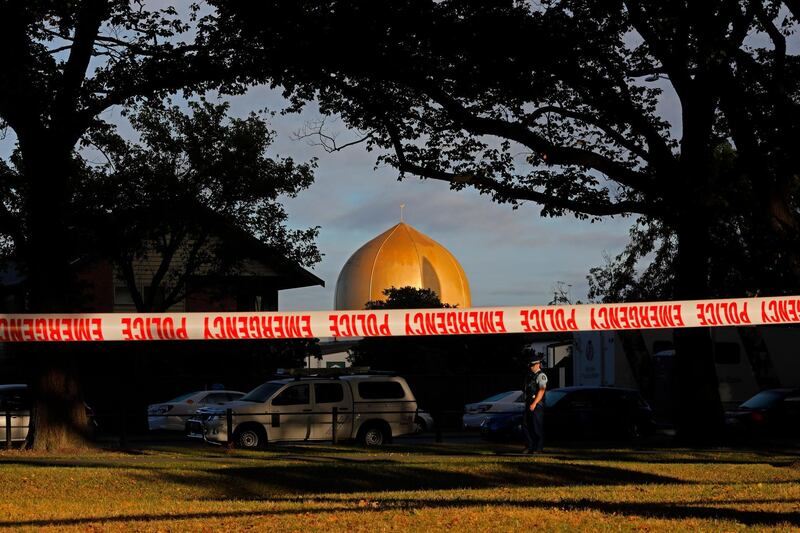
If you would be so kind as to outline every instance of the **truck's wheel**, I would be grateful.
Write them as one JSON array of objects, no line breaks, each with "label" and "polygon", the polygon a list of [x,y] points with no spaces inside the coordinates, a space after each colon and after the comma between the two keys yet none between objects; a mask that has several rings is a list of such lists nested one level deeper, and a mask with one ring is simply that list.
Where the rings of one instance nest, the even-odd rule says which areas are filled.
[{"label": "truck's wheel", "polygon": [[266,435],[264,430],[255,426],[248,426],[237,429],[234,434],[234,440],[237,448],[248,449],[255,449],[262,448],[266,443]]},{"label": "truck's wheel", "polygon": [[379,447],[389,442],[390,436],[388,429],[376,424],[369,424],[361,429],[359,440],[365,447]]}]

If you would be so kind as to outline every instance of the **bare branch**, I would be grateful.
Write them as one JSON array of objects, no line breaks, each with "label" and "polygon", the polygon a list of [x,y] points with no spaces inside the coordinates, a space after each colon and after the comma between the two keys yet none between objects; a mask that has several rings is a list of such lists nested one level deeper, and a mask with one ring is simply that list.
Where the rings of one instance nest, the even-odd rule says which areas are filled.
[{"label": "bare branch", "polygon": [[344,144],[338,145],[336,141],[337,134],[326,133],[324,130],[325,119],[323,118],[317,121],[308,121],[301,130],[296,131],[292,136],[292,140],[300,140],[317,138],[319,142],[308,141],[308,146],[322,147],[326,152],[331,153],[337,152],[349,147],[363,143],[369,140],[375,132],[375,130],[371,130],[362,137]]}]

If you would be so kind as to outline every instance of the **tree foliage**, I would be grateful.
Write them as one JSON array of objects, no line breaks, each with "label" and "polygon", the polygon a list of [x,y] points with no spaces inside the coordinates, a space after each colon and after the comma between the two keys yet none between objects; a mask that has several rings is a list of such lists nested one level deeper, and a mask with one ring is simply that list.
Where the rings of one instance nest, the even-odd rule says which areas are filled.
[{"label": "tree foliage", "polygon": [[[318,229],[290,230],[286,228],[287,214],[280,201],[283,197],[293,197],[312,183],[315,163],[297,164],[290,158],[269,158],[266,153],[274,135],[264,118],[254,113],[243,119],[228,118],[228,105],[201,100],[188,102],[188,113],[175,105],[153,102],[138,107],[128,115],[138,141],[125,140],[108,128],[94,133],[86,139],[109,159],[94,171],[93,177],[83,182],[80,194],[93,227],[101,228],[97,246],[113,258],[140,312],[164,310],[182,300],[186,293],[188,280],[194,276],[210,277],[235,273],[243,267],[242,241],[257,238],[278,257],[287,257],[304,265],[313,265],[321,258],[314,242]],[[159,263],[155,273],[149,280],[135,280],[134,263],[147,258]]]},{"label": "tree foliage", "polygon": [[[522,335],[458,335],[454,336],[399,337],[387,339],[379,338],[364,338],[352,350],[351,362],[355,365],[419,375],[449,376],[469,374],[515,372],[524,369],[523,352],[525,341]],[[449,304],[443,304],[435,291],[408,286],[397,288],[393,287],[383,290],[386,300],[370,301],[366,309],[393,309],[452,308]]]},{"label": "tree foliage", "polygon": [[400,288],[392,287],[383,290],[383,294],[386,296],[386,300],[373,300],[366,303],[366,309],[407,309],[430,308],[452,308],[450,304],[442,303],[439,296],[435,291],[425,288],[418,288],[410,286],[405,286]]},{"label": "tree foliage", "polygon": [[[161,98],[178,91],[188,94],[219,88],[234,93],[244,88],[238,75],[245,62],[234,50],[215,48],[208,39],[214,27],[214,15],[192,5],[187,13],[180,13],[172,6],[157,10],[138,2],[115,0],[80,0],[72,2],[29,1],[0,2],[0,47],[4,52],[0,73],[0,128],[12,131],[18,143],[13,161],[0,164],[0,234],[6,249],[12,249],[28,278],[30,312],[65,312],[74,308],[79,288],[69,264],[86,242],[78,194],[89,169],[76,149],[80,140],[107,127],[104,114],[111,108],[147,98]],[[34,380],[36,447],[42,449],[72,447],[84,443],[77,431],[81,410],[75,373],[58,346],[41,346],[36,349],[41,374]]]},{"label": "tree foliage", "polygon": [[236,74],[228,53],[212,48],[207,39],[213,17],[201,14],[198,6],[191,6],[187,13],[178,13],[175,8],[149,9],[141,4],[114,0],[84,0],[77,2],[8,2],[0,6],[0,42],[5,52],[0,77],[0,125],[11,129],[17,138],[16,181],[3,180],[3,200],[0,204],[0,230],[27,268],[31,284],[31,306],[37,311],[70,309],[70,289],[73,285],[67,266],[81,237],[71,230],[77,227],[76,191],[85,175],[83,162],[75,147],[87,134],[107,127],[103,114],[110,108],[143,98],[162,97],[176,91],[197,92],[224,85],[232,91],[240,87],[230,82]]}]

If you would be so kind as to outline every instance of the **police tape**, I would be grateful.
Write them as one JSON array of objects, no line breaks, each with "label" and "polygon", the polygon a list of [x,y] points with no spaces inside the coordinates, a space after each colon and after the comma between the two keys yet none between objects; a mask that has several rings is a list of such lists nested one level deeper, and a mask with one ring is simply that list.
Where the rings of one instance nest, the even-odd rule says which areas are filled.
[{"label": "police tape", "polygon": [[593,304],[521,307],[421,309],[352,311],[267,312],[230,312],[63,314],[0,314],[0,342],[83,341],[103,341],[296,339],[322,337],[375,337],[597,331],[697,327],[745,326],[800,323],[800,296],[613,304]]}]

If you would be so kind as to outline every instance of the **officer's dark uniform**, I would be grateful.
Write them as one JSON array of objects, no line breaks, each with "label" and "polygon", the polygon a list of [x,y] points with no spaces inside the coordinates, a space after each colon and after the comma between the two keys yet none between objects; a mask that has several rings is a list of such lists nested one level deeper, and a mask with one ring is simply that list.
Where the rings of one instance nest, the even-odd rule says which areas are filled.
[{"label": "officer's dark uniform", "polygon": [[[539,389],[546,389],[547,376],[541,371],[541,366],[539,371],[535,373],[529,372],[526,377],[524,386],[525,408],[523,422],[524,435],[526,440],[527,445],[526,452],[529,453],[539,452],[543,450],[544,438],[544,396],[532,412],[530,408]],[[542,362],[538,358],[529,362],[529,368],[536,362]]]}]

